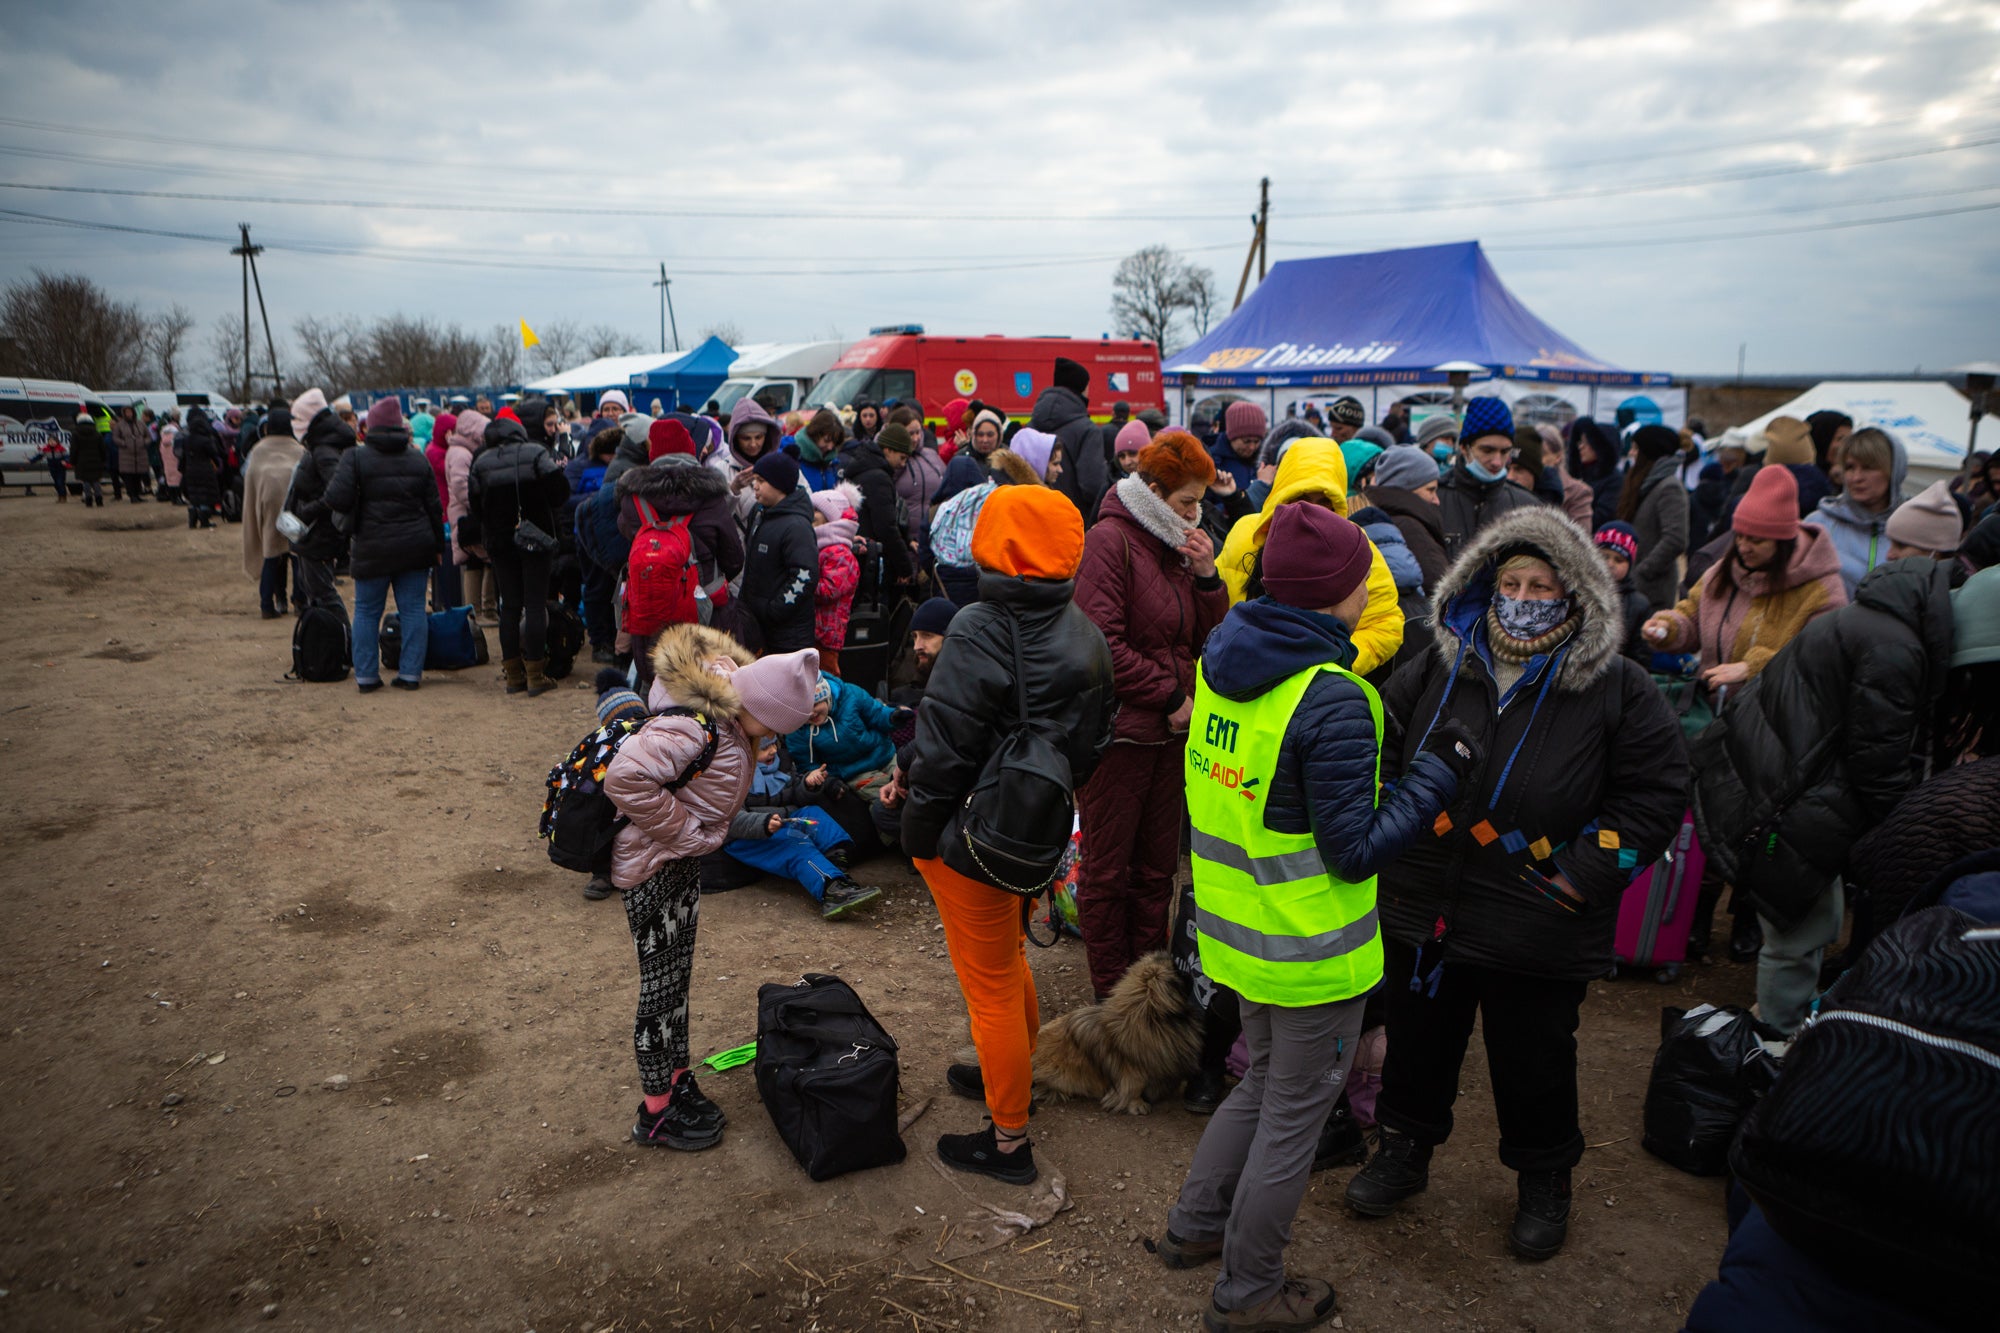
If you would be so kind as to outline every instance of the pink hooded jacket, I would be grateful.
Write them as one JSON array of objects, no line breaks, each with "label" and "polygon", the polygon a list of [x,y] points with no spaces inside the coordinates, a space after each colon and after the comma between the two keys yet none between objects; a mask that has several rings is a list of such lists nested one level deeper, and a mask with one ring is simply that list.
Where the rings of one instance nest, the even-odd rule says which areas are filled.
[{"label": "pink hooded jacket", "polygon": [[671,860],[703,856],[727,842],[731,820],[745,805],[755,767],[754,751],[738,723],[744,707],[731,679],[736,669],[753,661],[756,655],[720,631],[688,623],[663,631],[651,652],[656,676],[647,707],[653,712],[678,704],[701,711],[718,732],[715,755],[703,772],[674,792],[665,787],[683,774],[704,748],[706,736],[702,725],[690,717],[654,719],[622,744],[604,776],[604,792],[631,823],[616,836],[610,879],[623,890],[639,886]]},{"label": "pink hooded jacket", "polygon": [[465,565],[468,556],[459,542],[460,523],[469,510],[469,475],[474,454],[483,447],[484,435],[489,419],[475,410],[470,409],[459,415],[448,436],[445,464],[446,515],[451,527],[454,564]]}]

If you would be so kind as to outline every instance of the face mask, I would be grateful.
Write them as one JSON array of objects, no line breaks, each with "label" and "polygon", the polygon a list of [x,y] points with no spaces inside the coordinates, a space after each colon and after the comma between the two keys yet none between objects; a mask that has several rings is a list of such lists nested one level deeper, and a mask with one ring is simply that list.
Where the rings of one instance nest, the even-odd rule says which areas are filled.
[{"label": "face mask", "polygon": [[1522,642],[1538,639],[1567,621],[1571,608],[1570,599],[1536,600],[1519,599],[1496,594],[1493,604],[1495,619],[1499,627],[1509,638]]},{"label": "face mask", "polygon": [[1465,460],[1466,470],[1480,482],[1491,483],[1500,481],[1506,477],[1506,470],[1489,471],[1468,454]]}]

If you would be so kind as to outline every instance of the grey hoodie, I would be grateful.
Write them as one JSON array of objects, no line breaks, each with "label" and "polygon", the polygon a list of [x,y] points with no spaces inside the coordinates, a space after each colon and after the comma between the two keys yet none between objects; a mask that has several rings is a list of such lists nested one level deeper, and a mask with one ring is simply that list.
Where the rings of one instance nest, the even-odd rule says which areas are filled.
[{"label": "grey hoodie", "polygon": [[1892,446],[1892,467],[1888,497],[1889,506],[1877,514],[1868,514],[1853,503],[1845,490],[1821,500],[1816,510],[1802,520],[1825,529],[1840,557],[1842,578],[1851,601],[1863,576],[1888,559],[1889,542],[1885,532],[1887,521],[1902,502],[1908,465],[1907,452],[1900,439],[1885,431]]}]

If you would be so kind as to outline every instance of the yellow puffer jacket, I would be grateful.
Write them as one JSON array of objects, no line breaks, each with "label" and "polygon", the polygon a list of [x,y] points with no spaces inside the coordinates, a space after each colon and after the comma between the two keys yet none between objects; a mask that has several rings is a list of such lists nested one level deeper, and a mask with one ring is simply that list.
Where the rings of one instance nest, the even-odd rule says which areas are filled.
[{"label": "yellow puffer jacket", "polygon": [[[1269,522],[1280,505],[1324,495],[1343,517],[1348,511],[1346,464],[1337,444],[1327,439],[1299,439],[1286,450],[1261,513],[1242,518],[1232,527],[1216,564],[1233,604],[1244,601],[1252,567],[1265,541]],[[1394,656],[1404,637],[1404,621],[1393,576],[1380,552],[1371,545],[1367,606],[1351,637],[1359,653],[1351,670],[1364,676]]]}]

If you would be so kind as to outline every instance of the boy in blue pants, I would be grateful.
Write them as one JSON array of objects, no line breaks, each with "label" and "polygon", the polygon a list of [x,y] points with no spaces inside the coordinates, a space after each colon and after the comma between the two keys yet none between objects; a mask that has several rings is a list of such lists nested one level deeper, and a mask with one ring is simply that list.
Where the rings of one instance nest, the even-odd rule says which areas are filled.
[{"label": "boy in blue pants", "polygon": [[836,919],[880,897],[880,889],[861,886],[847,876],[845,865],[851,839],[831,815],[816,805],[796,803],[811,800],[805,781],[785,769],[774,738],[764,739],[746,808],[731,820],[730,839],[721,850],[745,865],[801,884],[820,905],[824,919]]}]

